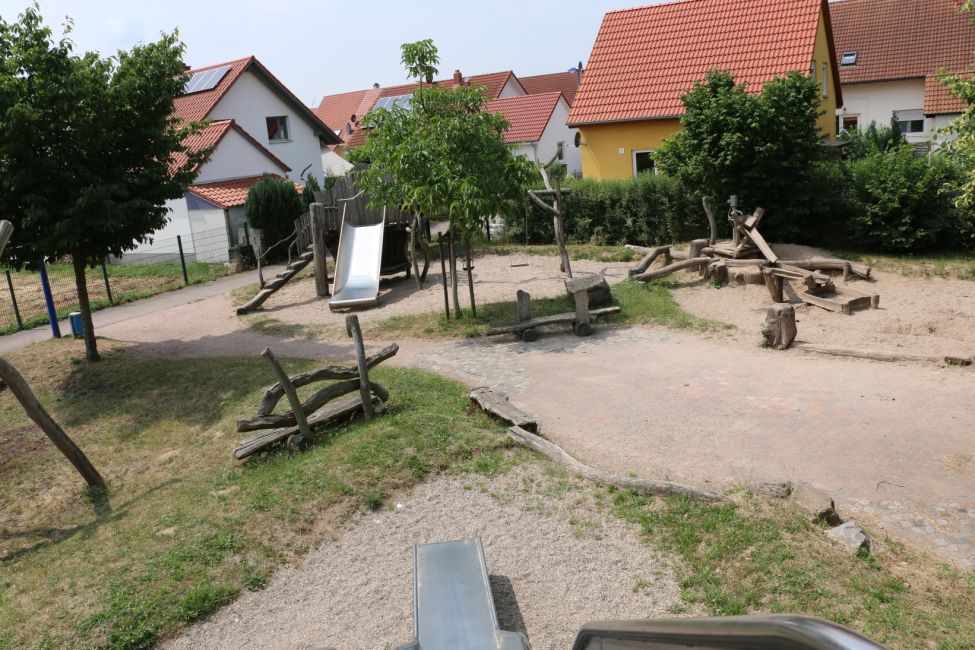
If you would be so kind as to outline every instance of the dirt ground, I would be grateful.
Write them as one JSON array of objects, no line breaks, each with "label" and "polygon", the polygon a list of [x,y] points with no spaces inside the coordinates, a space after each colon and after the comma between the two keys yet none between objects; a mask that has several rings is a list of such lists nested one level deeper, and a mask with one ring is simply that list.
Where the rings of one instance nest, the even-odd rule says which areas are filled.
[{"label": "dirt ground", "polygon": [[[480,304],[514,300],[519,289],[529,292],[534,298],[553,297],[566,292],[558,258],[523,254],[498,255],[487,254],[477,256],[474,261],[475,300]],[[433,261],[422,290],[417,291],[415,281],[400,275],[383,281],[380,287],[379,308],[355,310],[361,323],[368,323],[383,320],[394,316],[444,311],[442,276],[439,262]],[[307,326],[344,327],[345,311],[333,312],[328,308],[327,302],[315,297],[313,277],[308,275],[292,281],[268,299],[261,313],[289,324],[299,324]],[[610,284],[625,280],[630,263],[577,260],[572,262],[572,271],[577,275],[604,272]],[[459,293],[462,307],[469,308],[469,293],[465,272],[459,271],[460,284]]]},{"label": "dirt ground", "polygon": [[[965,357],[975,356],[975,282],[955,279],[907,277],[893,273],[872,271],[870,280],[849,279],[852,287],[880,295],[880,309],[855,311],[852,315],[839,314],[793,300],[797,310],[798,341],[870,350],[888,351],[937,356],[951,355]],[[676,277],[680,284],[672,293],[683,308],[697,316],[733,324],[737,329],[735,336],[752,346],[758,340],[767,309],[771,302],[765,284],[715,288],[710,283],[699,280],[696,273],[682,273]],[[831,257],[826,252],[814,248],[792,245],[774,245],[775,252],[784,259],[806,259],[812,257]],[[835,283],[842,285],[842,277],[836,276]]]},{"label": "dirt ground", "polygon": [[344,650],[394,648],[410,640],[413,628],[411,547],[415,544],[481,537],[501,629],[525,633],[533,650],[562,650],[570,647],[580,626],[591,620],[667,617],[680,600],[672,566],[640,541],[638,529],[606,515],[593,501],[594,489],[590,484],[546,473],[544,466],[531,464],[490,480],[476,475],[442,478],[424,484],[393,507],[362,518],[304,557],[298,565],[278,572],[263,591],[246,594],[182,636],[164,644],[162,648],[339,648]]}]

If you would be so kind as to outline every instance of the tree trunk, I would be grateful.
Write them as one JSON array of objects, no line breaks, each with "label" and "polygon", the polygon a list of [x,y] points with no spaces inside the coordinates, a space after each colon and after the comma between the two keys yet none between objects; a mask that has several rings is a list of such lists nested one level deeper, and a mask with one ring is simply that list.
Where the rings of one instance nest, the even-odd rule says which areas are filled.
[{"label": "tree trunk", "polygon": [[468,282],[470,303],[473,319],[477,317],[472,273],[473,269],[472,241],[472,237],[468,234],[466,238],[466,267]]},{"label": "tree trunk", "polygon": [[84,334],[86,353],[86,357],[89,362],[96,362],[101,360],[97,347],[86,281],[85,259],[77,250],[73,256],[73,264],[80,311],[84,327]]},{"label": "tree trunk", "polygon": [[42,430],[82,476],[89,486],[101,488],[105,488],[105,482],[82,451],[73,442],[47,412],[39,402],[27,383],[16,369],[0,357],[0,378],[9,388],[29,416]]},{"label": "tree trunk", "polygon": [[457,259],[455,247],[455,231],[452,222],[448,230],[449,234],[449,238],[448,242],[449,248],[452,296],[455,318],[459,320],[462,316],[459,300],[457,269]]}]

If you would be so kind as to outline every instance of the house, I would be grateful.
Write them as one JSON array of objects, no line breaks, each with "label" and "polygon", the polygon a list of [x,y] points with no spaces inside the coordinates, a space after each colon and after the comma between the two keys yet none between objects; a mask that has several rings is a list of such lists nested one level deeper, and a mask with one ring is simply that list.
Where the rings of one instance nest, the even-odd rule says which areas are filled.
[{"label": "house", "polygon": [[830,4],[834,33],[835,48],[844,100],[843,112],[838,118],[838,128],[866,127],[872,122],[886,126],[893,118],[897,120],[908,141],[925,150],[930,148],[936,130],[950,123],[964,108],[962,101],[952,96],[940,82],[940,69],[956,73],[971,71],[975,44],[975,27],[970,24],[970,15],[959,13],[956,0],[844,0]]},{"label": "house", "polygon": [[565,164],[567,173],[577,176],[581,174],[581,164],[579,150],[574,144],[575,131],[566,126],[570,108],[561,91],[497,99],[484,105],[484,111],[501,114],[511,123],[505,134],[505,142],[511,144],[514,155],[521,155],[536,163],[548,163],[553,157]]},{"label": "house", "polygon": [[[339,144],[340,138],[255,58],[251,57],[188,70],[190,76],[185,94],[175,100],[175,116],[186,122],[208,120],[209,124],[199,133],[189,136],[185,143],[192,152],[213,147],[210,157],[199,166],[197,178],[182,198],[169,201],[170,219],[168,226],[153,234],[156,240],[181,236],[184,251],[189,258],[210,261],[227,261],[229,247],[237,244],[246,219],[242,208],[249,189],[264,175],[271,174],[297,182],[310,175],[323,179],[321,148],[325,144]],[[222,232],[223,242],[200,247],[197,242],[218,240]],[[186,157],[175,157],[171,165],[183,165]]]},{"label": "house", "polygon": [[832,41],[829,8],[825,0],[753,0],[732,3],[727,0],[682,0],[676,2],[609,12],[604,18],[570,113],[569,126],[580,129],[583,177],[594,178],[624,178],[652,168],[652,153],[665,139],[680,129],[679,119],[683,113],[682,97],[713,68],[729,70],[752,93],[760,92],[765,82],[794,70],[806,72],[820,83],[824,115],[820,119],[820,129],[828,139],[836,136],[835,110],[842,102]]},{"label": "house", "polygon": [[[559,158],[565,162],[568,172],[578,175],[582,171],[575,140],[576,131],[566,126],[565,122],[571,102],[564,93],[574,97],[579,78],[576,72],[528,77],[528,85],[511,71],[505,71],[466,77],[457,69],[452,77],[435,82],[439,87],[454,88],[462,85],[482,88],[489,101],[485,108],[503,114],[511,124],[505,137],[517,153],[528,156],[532,160],[546,162],[561,151]],[[325,166],[335,165],[333,154],[342,155],[348,149],[360,146],[366,141],[367,131],[360,126],[360,118],[375,108],[408,102],[417,84],[406,84],[381,88],[377,84],[368,89],[325,96],[315,111],[322,121],[337,127],[335,133],[341,138],[342,144],[321,150]]]}]

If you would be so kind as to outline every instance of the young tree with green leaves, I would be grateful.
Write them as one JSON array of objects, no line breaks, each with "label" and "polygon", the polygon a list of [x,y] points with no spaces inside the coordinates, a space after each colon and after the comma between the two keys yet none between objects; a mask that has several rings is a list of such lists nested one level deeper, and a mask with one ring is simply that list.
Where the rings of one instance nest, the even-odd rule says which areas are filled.
[{"label": "young tree with green leaves", "polygon": [[[365,145],[356,154],[356,159],[368,161],[371,165],[357,174],[357,184],[369,194],[374,205],[396,205],[413,213],[433,216],[445,215],[449,218],[451,238],[456,232],[464,237],[469,248],[472,238],[488,218],[501,212],[510,202],[519,198],[536,174],[534,164],[521,156],[514,156],[504,140],[504,133],[509,125],[502,115],[484,112],[485,96],[481,89],[465,86],[447,89],[428,84],[436,74],[437,50],[430,39],[402,45],[402,63],[417,83],[409,109],[395,104],[390,110],[382,109],[370,112],[362,121],[369,133]],[[457,290],[456,256],[451,261],[454,312],[461,315]]]},{"label": "young tree with green leaves", "polygon": [[[85,326],[86,356],[90,362],[99,360],[86,283],[86,268],[150,240],[151,234],[167,224],[166,200],[178,198],[195,177],[195,167],[210,154],[207,150],[191,152],[182,144],[185,136],[202,128],[200,124],[180,124],[173,115],[174,99],[182,93],[187,79],[182,61],[183,47],[176,34],[162,34],[160,40],[105,59],[96,54],[75,55],[66,33],[57,41],[43,22],[36,4],[10,23],[0,20],[0,218],[11,220],[16,229],[7,250],[9,263],[19,267],[35,264],[42,258],[72,259],[80,308]],[[169,168],[175,154],[184,154],[186,162],[180,169]]]}]

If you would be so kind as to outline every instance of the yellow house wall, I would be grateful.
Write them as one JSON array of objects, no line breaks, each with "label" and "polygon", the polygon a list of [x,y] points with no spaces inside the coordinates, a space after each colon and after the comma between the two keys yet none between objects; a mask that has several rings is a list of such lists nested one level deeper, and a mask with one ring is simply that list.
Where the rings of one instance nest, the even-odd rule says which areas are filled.
[{"label": "yellow house wall", "polygon": [[583,126],[579,128],[583,144],[580,148],[583,176],[599,180],[615,178],[628,178],[634,175],[633,151],[658,149],[665,138],[680,130],[679,120],[674,119],[668,120],[654,120]]},{"label": "yellow house wall", "polygon": [[837,93],[839,89],[839,81],[834,75],[834,67],[831,62],[835,54],[829,47],[824,18],[821,12],[819,21],[813,55],[815,63],[815,78],[822,89],[822,64],[827,63],[827,95],[822,100],[821,110],[825,113],[819,117],[819,124],[822,135],[831,140],[836,138],[837,132],[837,120],[836,116],[837,102]]}]

